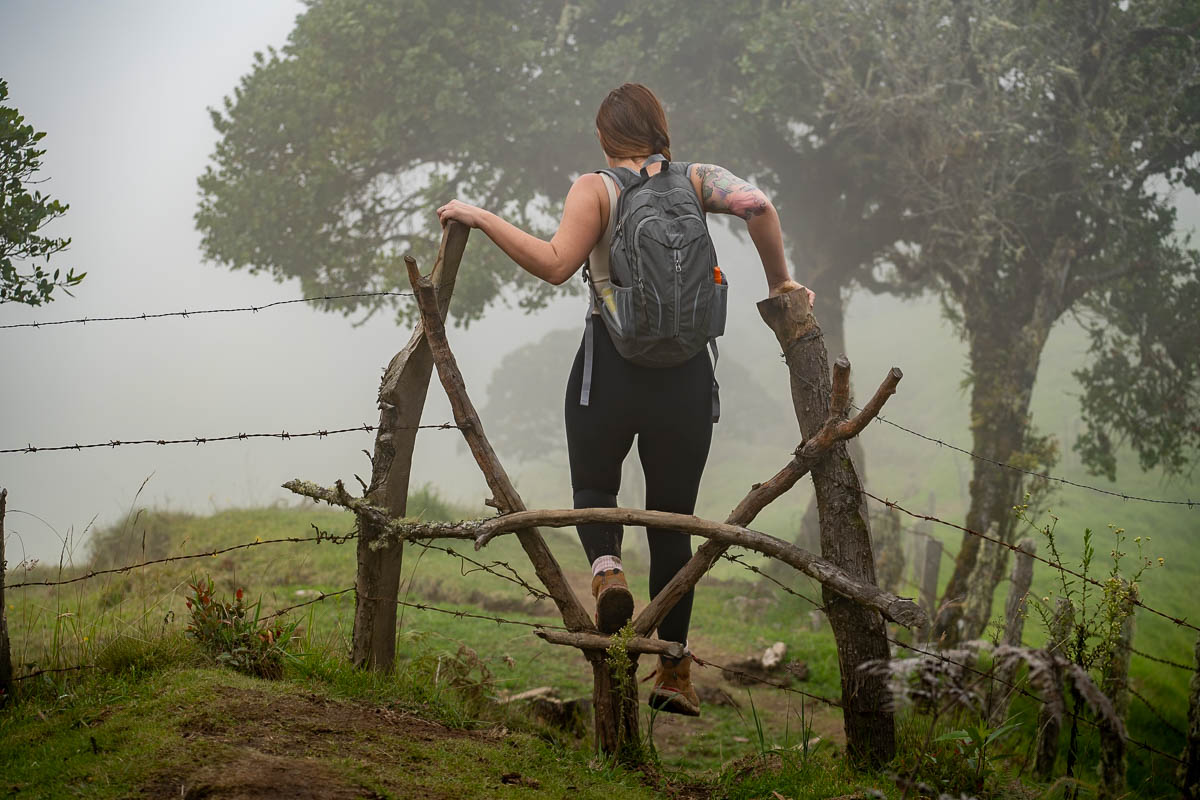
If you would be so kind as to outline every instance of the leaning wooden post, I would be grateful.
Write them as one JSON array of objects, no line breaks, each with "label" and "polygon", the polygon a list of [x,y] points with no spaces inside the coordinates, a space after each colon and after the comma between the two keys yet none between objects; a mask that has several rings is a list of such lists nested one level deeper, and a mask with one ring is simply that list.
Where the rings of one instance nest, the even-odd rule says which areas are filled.
[{"label": "leaning wooden post", "polygon": [[[1035,765],[1035,772],[1041,780],[1047,781],[1051,779],[1057,758],[1060,734],[1063,720],[1063,705],[1060,699],[1057,703],[1044,702],[1039,712],[1038,727],[1038,741]],[[1054,687],[1054,691],[1060,691],[1065,673],[1060,663],[1065,663],[1064,653],[1074,629],[1074,609],[1068,598],[1059,597],[1050,625],[1049,636],[1045,649],[1052,664],[1050,681]]]},{"label": "leaning wooden post", "polygon": [[1117,717],[1124,721],[1127,717],[1130,703],[1129,678],[1135,622],[1135,612],[1139,594],[1136,585],[1122,578],[1120,590],[1122,594],[1118,606],[1123,617],[1118,638],[1107,660],[1107,665],[1102,671],[1101,691],[1111,700]]},{"label": "leaning wooden post", "polygon": [[[393,357],[384,374],[378,396],[380,415],[371,462],[371,480],[366,492],[368,500],[398,518],[406,514],[413,450],[433,368],[432,359],[422,326],[417,325],[407,345]],[[398,589],[403,560],[403,544],[383,539],[385,531],[371,519],[358,516],[356,603],[350,659],[356,666],[387,672],[394,664]],[[437,305],[441,318],[446,317],[454,283],[470,230],[467,226],[452,222],[446,226],[432,278],[440,288]]]},{"label": "leaning wooden post", "polygon": [[1186,740],[1178,772],[1183,797],[1187,800],[1200,800],[1200,637],[1197,637],[1194,655],[1196,669],[1190,681],[1188,727]]},{"label": "leaning wooden post", "polygon": [[[440,379],[453,409],[455,418],[493,494],[492,503],[503,513],[526,511],[526,507],[488,441],[477,413],[467,394],[462,377],[448,343],[442,322],[435,309],[433,281],[421,276],[413,259],[405,257],[406,265],[422,316],[422,321]],[[619,755],[640,753],[637,684],[635,677],[637,654],[629,654],[626,660],[617,659],[610,665],[607,650],[583,649],[583,653],[593,667],[594,686],[593,699],[597,743],[602,752]],[[518,540],[533,564],[535,571],[556,604],[567,627],[573,631],[596,632],[592,621],[577,598],[537,528],[527,528],[517,532]]]},{"label": "leaning wooden post", "polygon": [[[866,663],[887,661],[890,657],[883,616],[822,587],[823,601],[836,640],[841,674],[843,710],[848,752],[854,761],[874,765],[885,763],[895,755],[895,729],[886,677],[877,671],[861,669]],[[801,288],[757,303],[761,318],[774,331],[789,369],[794,407],[805,439],[816,435],[829,417],[844,417],[849,401],[849,363],[843,355],[835,364],[836,377],[832,385],[826,349],[806,291]],[[822,556],[854,577],[875,584],[875,569],[868,516],[860,481],[843,441],[837,441],[827,456],[811,469],[820,518]]]},{"label": "leaning wooden post", "polygon": [[[1001,644],[1013,647],[1021,647],[1025,617],[1027,612],[1027,600],[1033,576],[1033,556],[1036,552],[1036,542],[1030,538],[1024,538],[1018,543],[1010,578],[1010,587],[1005,608],[1005,626]],[[996,667],[997,684],[996,693],[997,701],[992,705],[991,719],[993,727],[999,727],[1007,717],[1010,701],[1015,692],[1010,685],[1015,677],[1016,667],[1015,662],[1003,662]]]},{"label": "leaning wooden post", "polygon": [[4,707],[12,696],[14,685],[10,645],[8,631],[4,588],[6,568],[4,533],[4,520],[6,508],[7,489],[0,488],[0,708]]}]

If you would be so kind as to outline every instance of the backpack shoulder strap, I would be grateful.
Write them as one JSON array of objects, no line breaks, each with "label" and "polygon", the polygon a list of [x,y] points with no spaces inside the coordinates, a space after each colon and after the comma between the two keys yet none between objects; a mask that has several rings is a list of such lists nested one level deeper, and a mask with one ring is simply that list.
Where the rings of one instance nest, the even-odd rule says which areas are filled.
[{"label": "backpack shoulder strap", "polygon": [[595,172],[607,176],[615,182],[618,187],[623,191],[641,178],[633,171],[624,167],[617,168],[604,168],[596,170]]}]

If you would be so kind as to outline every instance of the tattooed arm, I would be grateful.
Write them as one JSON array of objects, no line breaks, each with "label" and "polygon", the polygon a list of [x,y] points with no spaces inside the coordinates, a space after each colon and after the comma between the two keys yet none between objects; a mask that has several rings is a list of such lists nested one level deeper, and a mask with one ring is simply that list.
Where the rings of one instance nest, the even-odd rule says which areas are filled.
[{"label": "tattooed arm", "polygon": [[[706,212],[732,214],[746,219],[748,231],[761,259],[772,297],[801,287],[792,280],[786,265],[779,217],[771,202],[761,190],[715,164],[694,164],[689,171],[689,176]],[[813,293],[809,290],[810,302],[814,299]]]}]

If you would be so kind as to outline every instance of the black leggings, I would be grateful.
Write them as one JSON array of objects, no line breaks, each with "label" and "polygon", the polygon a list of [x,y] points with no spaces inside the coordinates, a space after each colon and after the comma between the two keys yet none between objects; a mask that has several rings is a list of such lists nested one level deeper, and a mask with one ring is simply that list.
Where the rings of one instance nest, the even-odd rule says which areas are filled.
[{"label": "black leggings", "polygon": [[[644,368],[627,361],[617,352],[602,321],[594,320],[594,346],[592,384],[588,406],[580,405],[584,345],[577,353],[567,385],[565,404],[566,431],[575,508],[616,507],[622,464],[636,436],[646,484],[646,509],[692,514],[712,435],[712,368],[705,350],[677,368]],[[692,555],[690,536],[664,529],[647,528],[650,557],[649,590],[653,599]],[[576,526],[589,563],[604,555],[620,556],[623,527],[616,524],[593,523]],[[666,615],[658,630],[660,639],[684,643],[687,639],[693,596],[691,591]]]}]

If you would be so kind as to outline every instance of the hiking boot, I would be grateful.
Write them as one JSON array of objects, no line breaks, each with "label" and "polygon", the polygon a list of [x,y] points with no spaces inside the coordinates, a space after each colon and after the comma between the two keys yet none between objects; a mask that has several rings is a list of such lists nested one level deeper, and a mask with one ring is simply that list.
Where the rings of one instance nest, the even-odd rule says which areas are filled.
[{"label": "hiking boot", "polygon": [[633,611],[633,597],[628,587],[622,570],[608,569],[596,574],[592,580],[592,592],[596,600],[596,626],[603,634],[610,635],[616,633],[631,619]]},{"label": "hiking boot", "polygon": [[656,674],[656,680],[647,700],[651,707],[666,712],[694,716],[700,716],[700,700],[690,680],[690,668],[693,660],[690,653],[678,661],[660,655]]}]

